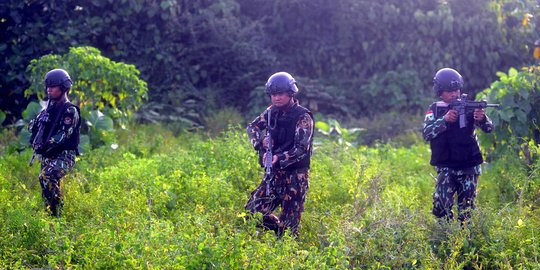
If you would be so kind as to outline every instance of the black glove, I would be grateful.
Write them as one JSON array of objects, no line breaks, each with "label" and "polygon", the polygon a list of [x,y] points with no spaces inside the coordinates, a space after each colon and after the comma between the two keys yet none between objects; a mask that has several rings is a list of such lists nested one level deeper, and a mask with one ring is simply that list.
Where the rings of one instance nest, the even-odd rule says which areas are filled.
[{"label": "black glove", "polygon": [[42,144],[35,144],[31,147],[33,147],[35,153],[38,154],[42,155],[46,152],[45,149],[44,145]]}]

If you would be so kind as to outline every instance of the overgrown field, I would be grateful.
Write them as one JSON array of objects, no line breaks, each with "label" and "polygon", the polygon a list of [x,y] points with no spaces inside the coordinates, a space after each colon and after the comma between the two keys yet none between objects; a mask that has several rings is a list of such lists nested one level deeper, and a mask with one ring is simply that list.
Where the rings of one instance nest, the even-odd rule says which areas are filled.
[{"label": "overgrown field", "polygon": [[29,150],[0,157],[0,268],[169,269],[379,269],[413,268],[426,269],[540,269],[540,181],[535,166],[526,167],[511,154],[494,159],[486,165],[480,179],[478,203],[470,225],[462,230],[458,224],[440,224],[430,213],[435,172],[429,165],[429,146],[420,141],[408,147],[395,147],[385,144],[368,147],[347,147],[330,140],[318,138],[314,152],[305,212],[301,223],[299,239],[292,239],[288,234],[278,240],[273,233],[256,228],[254,220],[246,217],[243,207],[252,189],[256,188],[262,177],[262,171],[243,131],[232,130],[216,138],[190,134],[173,135],[158,126],[144,126],[118,133],[118,149],[106,146],[84,154],[78,161],[75,170],[64,179],[65,205],[62,218],[49,217],[44,211],[37,178],[39,166],[28,167]]}]

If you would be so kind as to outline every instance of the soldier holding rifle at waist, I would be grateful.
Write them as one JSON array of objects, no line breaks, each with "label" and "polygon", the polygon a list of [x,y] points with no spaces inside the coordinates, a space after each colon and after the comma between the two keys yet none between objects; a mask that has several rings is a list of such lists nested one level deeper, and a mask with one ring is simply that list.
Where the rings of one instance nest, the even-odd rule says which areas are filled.
[{"label": "soldier holding rifle at waist", "polygon": [[481,173],[481,166],[483,159],[475,131],[476,127],[489,134],[495,128],[489,118],[485,115],[484,108],[499,106],[495,104],[488,104],[484,101],[466,101],[466,95],[460,95],[464,85],[463,77],[455,70],[450,68],[443,68],[438,71],[433,80],[433,89],[440,100],[430,105],[425,117],[423,128],[423,138],[430,143],[432,153],[430,163],[435,167],[438,173],[436,187],[433,197],[433,206],[432,213],[438,218],[453,219],[453,210],[454,196],[457,192],[458,212],[458,218],[462,224],[471,217],[470,212],[474,208],[474,204],[477,193],[478,178]]},{"label": "soldier holding rifle at waist", "polygon": [[[265,169],[265,176],[261,183],[252,193],[245,207],[251,214],[258,212],[263,214],[262,227],[273,231],[280,237],[288,227],[294,237],[298,236],[298,227],[304,207],[306,193],[309,187],[308,178],[312,148],[314,125],[312,113],[307,109],[299,105],[294,95],[299,91],[293,76],[285,72],[279,72],[272,75],[266,83],[266,92],[270,97],[272,105],[247,126],[247,132],[252,145],[259,153],[259,161]],[[281,212],[278,217],[272,212],[281,205]]]},{"label": "soldier holding rifle at waist", "polygon": [[36,156],[37,156],[41,164],[41,168],[39,179],[46,208],[53,216],[60,216],[63,203],[62,199],[61,184],[61,179],[75,164],[76,155],[78,155],[80,120],[80,112],[78,107],[71,103],[68,98],[68,94],[72,85],[72,81],[68,73],[62,69],[53,69],[45,75],[44,82],[48,99],[47,108],[41,111],[36,118],[30,122],[29,129],[32,135],[30,140],[34,153],[30,162],[30,166],[32,165]]}]

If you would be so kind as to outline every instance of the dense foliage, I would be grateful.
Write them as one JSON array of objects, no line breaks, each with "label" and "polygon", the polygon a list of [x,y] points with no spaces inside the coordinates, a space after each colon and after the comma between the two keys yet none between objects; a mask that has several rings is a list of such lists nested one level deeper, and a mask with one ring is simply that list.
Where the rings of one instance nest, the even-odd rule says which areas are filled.
[{"label": "dense foliage", "polygon": [[[37,179],[38,167],[27,168],[30,151],[0,156],[0,268],[78,268],[233,269],[335,269],[358,268],[482,269],[539,268],[540,185],[537,163],[527,167],[513,155],[506,155],[486,165],[480,179],[478,205],[469,226],[463,229],[456,223],[439,224],[430,212],[435,173],[428,163],[429,151],[425,143],[417,143],[407,148],[384,145],[357,148],[318,137],[314,152],[305,212],[302,219],[299,238],[294,240],[287,235],[279,241],[274,235],[257,229],[254,220],[247,219],[243,207],[251,191],[260,182],[262,171],[243,131],[232,130],[213,139],[191,134],[173,135],[165,129],[155,125],[138,127],[132,131],[118,131],[118,149],[103,146],[80,157],[74,171],[64,179],[65,203],[64,217],[52,218],[44,212]],[[530,178],[528,186],[517,185]]]},{"label": "dense foliage", "polygon": [[[8,112],[7,122],[17,119],[28,101],[22,95],[31,80],[24,72],[30,61],[47,54],[64,54],[73,46],[94,46],[112,60],[133,64],[141,71],[141,78],[149,84],[151,102],[143,110],[167,115],[158,119],[171,119],[175,113],[200,124],[208,112],[226,105],[245,114],[260,102],[249,97],[261,97],[259,88],[272,72],[286,69],[299,78],[300,87],[309,84],[309,102],[321,105],[336,97],[344,113],[339,113],[340,120],[361,116],[376,117],[379,112],[388,110],[415,113],[423,109],[431,96],[430,85],[434,72],[444,66],[456,67],[465,77],[467,90],[473,94],[485,88],[495,79],[495,72],[530,62],[532,44],[538,37],[537,25],[539,12],[536,1],[494,0],[465,1],[411,0],[372,1],[358,0],[279,0],[275,1],[253,0],[166,0],[152,1],[70,0],[34,1],[9,0],[0,2],[0,57],[5,60],[0,65],[1,110]],[[335,108],[318,105],[317,110],[324,114],[335,113]]]},{"label": "dense foliage", "polygon": [[[260,72],[264,62],[270,64],[272,57],[256,47],[260,36],[256,23],[244,24],[237,16],[238,5],[232,0],[210,1],[106,1],[102,0],[70,1],[5,1],[0,4],[3,10],[9,10],[9,13],[2,13],[2,26],[6,34],[0,45],[1,55],[8,60],[0,67],[2,89],[12,101],[24,102],[17,98],[28,85],[28,79],[23,73],[30,60],[49,53],[58,54],[66,53],[70,47],[78,45],[90,45],[102,51],[105,56],[117,61],[135,64],[140,71],[142,79],[148,81],[152,100],[174,107],[195,107],[190,112],[199,114],[207,108],[226,103],[233,105],[245,101],[244,96],[265,74]],[[161,111],[170,111],[168,106]],[[21,109],[10,106],[10,110]],[[9,104],[3,104],[2,110]]]},{"label": "dense foliage", "polygon": [[[0,76],[0,123],[14,124],[0,131],[0,268],[41,268],[274,269],[418,268],[423,269],[478,269],[539,268],[540,186],[538,148],[538,65],[519,70],[508,68],[530,65],[532,43],[538,36],[539,11],[536,1],[496,0],[465,1],[409,0],[366,1],[362,0],[215,0],[115,1],[111,0],[51,1],[7,0],[0,3]],[[318,133],[313,159],[308,196],[298,239],[287,236],[279,240],[272,234],[258,229],[242,208],[252,189],[259,183],[262,172],[244,133],[236,128],[217,136],[223,130],[259,113],[269,102],[263,90],[264,79],[277,70],[289,70],[300,84],[300,101],[316,113]],[[462,228],[456,223],[438,223],[430,212],[435,173],[429,165],[429,149],[416,135],[422,119],[416,115],[431,102],[430,84],[434,71],[443,66],[453,66],[465,76],[466,92],[473,94],[491,85],[481,96],[501,105],[501,110],[487,110],[497,127],[493,134],[480,137],[489,154],[480,180],[478,206],[469,226]],[[40,82],[45,72],[54,66],[66,68],[75,80],[73,98],[82,107],[88,136],[82,138],[85,150],[73,172],[63,180],[66,204],[62,218],[53,218],[44,213],[36,167],[26,167],[32,152],[17,145],[17,140],[27,141],[20,129],[41,107],[35,100],[43,94]],[[125,121],[138,109],[137,119],[167,123],[167,129],[159,125],[137,125],[114,131],[112,119]],[[203,124],[213,137],[184,131],[200,128]],[[344,128],[343,120],[361,128]],[[388,145],[377,142],[392,138]]]},{"label": "dense foliage", "polygon": [[508,73],[498,72],[499,80],[492,83],[490,88],[486,89],[481,95],[491,102],[500,103],[501,109],[490,111],[489,114],[497,128],[494,133],[484,137],[485,146],[497,147],[498,151],[503,151],[513,150],[519,153],[531,163],[538,158],[534,151],[531,152],[529,148],[536,148],[540,143],[540,128],[539,124],[540,116],[540,94],[538,90],[540,75],[540,66],[530,66],[519,71],[513,68]]},{"label": "dense foliage", "polygon": [[33,59],[27,69],[31,83],[30,87],[25,92],[26,97],[37,97],[41,102],[30,102],[22,113],[22,117],[14,126],[19,133],[20,148],[27,146],[30,133],[26,128],[28,124],[46,106],[43,100],[46,94],[44,90],[43,78],[47,72],[54,68],[63,68],[69,73],[73,83],[69,93],[69,100],[81,108],[82,126],[81,150],[84,150],[110,142],[111,132],[114,128],[114,121],[117,128],[125,128],[128,121],[133,119],[133,115],[148,98],[147,84],[139,78],[140,72],[132,65],[113,61],[101,55],[98,49],[91,47],[72,47],[68,53],[63,55],[48,54],[37,59]]},{"label": "dense foliage", "polygon": [[69,73],[74,85],[70,90],[69,97],[72,102],[80,107],[84,117],[91,111],[98,110],[105,112],[109,116],[122,122],[127,122],[148,97],[147,83],[139,78],[140,72],[132,65],[115,62],[101,55],[99,51],[92,47],[72,47],[66,55],[46,55],[38,59],[33,59],[27,69],[31,85],[25,92],[25,96],[34,95],[43,100],[45,94],[43,80],[45,74],[53,68],[63,68]]}]

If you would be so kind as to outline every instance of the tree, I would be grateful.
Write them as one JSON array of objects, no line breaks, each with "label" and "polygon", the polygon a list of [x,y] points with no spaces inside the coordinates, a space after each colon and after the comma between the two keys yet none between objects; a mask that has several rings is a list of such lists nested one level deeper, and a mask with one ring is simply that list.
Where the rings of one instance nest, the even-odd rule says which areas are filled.
[{"label": "tree", "polygon": [[[72,102],[80,107],[87,133],[90,137],[82,139],[82,141],[88,140],[94,147],[109,141],[111,136],[107,131],[113,130],[113,120],[120,126],[124,128],[134,113],[148,98],[148,90],[146,82],[139,78],[140,74],[139,70],[133,65],[113,61],[101,55],[98,49],[91,47],[73,47],[64,55],[57,55],[51,54],[32,60],[27,69],[28,75],[31,85],[25,92],[26,98],[34,95],[41,100],[45,95],[43,77],[50,70],[56,68],[65,69],[70,75],[74,83],[70,91],[70,98]],[[31,119],[36,113],[35,106],[40,107],[35,103],[30,103],[28,108],[23,114],[25,120]],[[23,141],[27,134],[22,134]]]},{"label": "tree", "polygon": [[102,56],[98,49],[91,47],[73,47],[64,55],[46,55],[31,62],[27,69],[31,85],[25,92],[26,98],[33,94],[42,99],[45,95],[43,84],[43,77],[50,70],[56,68],[65,69],[70,75],[74,83],[70,92],[70,96],[75,104],[79,105],[82,111],[101,110],[122,123],[126,122],[148,97],[147,83],[139,78],[140,73],[134,65],[116,62]]}]

